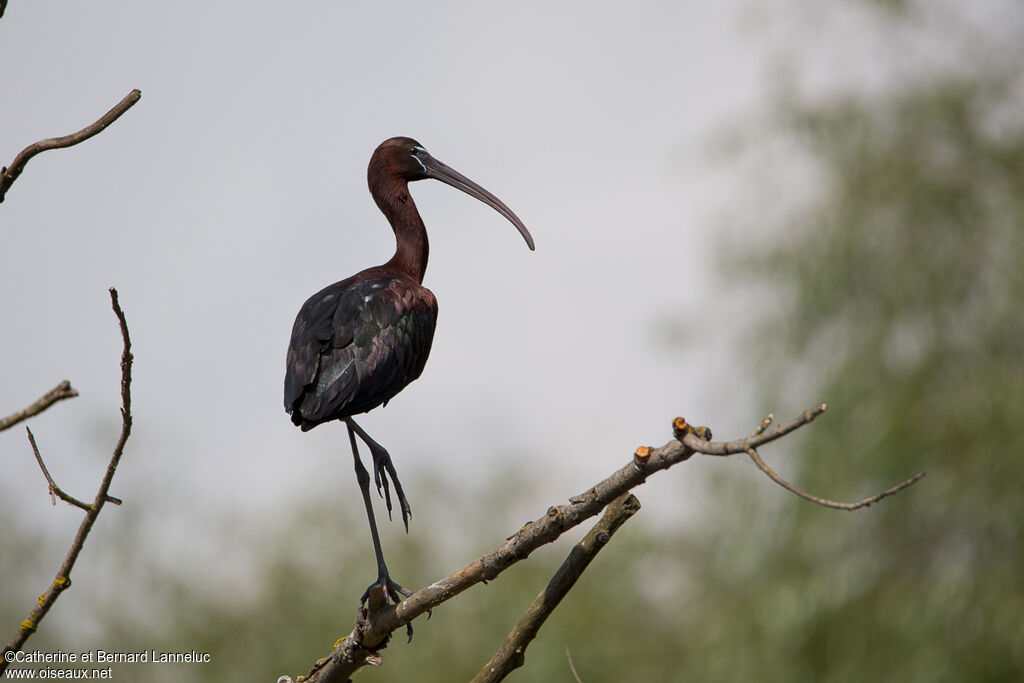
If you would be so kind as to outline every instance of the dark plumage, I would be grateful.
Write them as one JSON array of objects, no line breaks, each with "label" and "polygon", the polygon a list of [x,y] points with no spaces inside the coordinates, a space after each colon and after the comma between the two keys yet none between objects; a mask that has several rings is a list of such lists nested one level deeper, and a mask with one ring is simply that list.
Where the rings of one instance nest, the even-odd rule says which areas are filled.
[{"label": "dark plumage", "polygon": [[306,301],[295,321],[288,353],[285,386],[285,404],[294,423],[306,431],[324,422],[360,414],[384,404],[422,373],[430,350],[437,317],[437,302],[431,291],[381,265],[329,286]]},{"label": "dark plumage", "polygon": [[396,253],[387,263],[368,269],[325,288],[305,301],[295,320],[288,349],[283,402],[294,424],[307,431],[327,421],[342,420],[347,424],[357,477],[368,516],[378,567],[378,580],[367,589],[364,601],[373,587],[378,585],[396,602],[410,592],[390,579],[384,560],[371,504],[368,474],[359,457],[356,436],[365,442],[372,454],[374,479],[379,493],[384,496],[389,514],[392,510],[389,483],[393,484],[407,530],[411,511],[389,454],[351,418],[385,404],[422,373],[431,347],[438,310],[435,296],[422,285],[429,249],[425,227],[408,190],[408,182],[429,178],[440,180],[486,203],[513,223],[533,250],[533,239],[520,220],[497,198],[472,181],[432,157],[416,140],[400,137],[387,140],[375,150],[368,168],[368,182],[373,198],[390,223],[396,235]]}]

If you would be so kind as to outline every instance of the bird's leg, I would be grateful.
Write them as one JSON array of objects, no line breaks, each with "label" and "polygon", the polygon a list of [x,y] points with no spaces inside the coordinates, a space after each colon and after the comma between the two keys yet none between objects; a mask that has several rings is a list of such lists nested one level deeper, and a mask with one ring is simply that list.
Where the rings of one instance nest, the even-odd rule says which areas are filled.
[{"label": "bird's leg", "polygon": [[387,450],[373,439],[351,418],[344,418],[351,432],[355,431],[371,451],[376,485],[380,495],[382,482],[386,504],[390,518],[392,509],[388,484],[388,476],[393,483],[402,514],[402,518],[405,529],[408,534],[408,522],[411,517],[411,509],[399,480],[391,458]]},{"label": "bird's leg", "polygon": [[[413,593],[391,579],[383,556],[382,547],[373,511],[369,485],[370,481],[369,474],[360,459],[353,427],[350,423],[348,431],[351,446],[353,453],[356,476],[360,487],[367,514],[378,570],[378,579],[368,587],[360,599],[360,607],[365,604],[371,592],[376,586],[380,586],[387,597],[389,597],[397,604],[405,597],[409,596]],[[411,623],[409,629],[409,635],[411,640]]]}]

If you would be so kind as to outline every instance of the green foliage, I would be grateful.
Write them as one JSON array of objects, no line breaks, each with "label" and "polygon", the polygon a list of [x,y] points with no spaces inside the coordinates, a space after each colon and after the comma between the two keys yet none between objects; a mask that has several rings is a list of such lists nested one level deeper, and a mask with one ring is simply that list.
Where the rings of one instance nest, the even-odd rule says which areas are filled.
[{"label": "green foliage", "polygon": [[[1024,679],[1024,497],[1020,495],[1024,472],[1024,305],[1024,112],[1011,104],[1015,74],[991,73],[977,79],[936,78],[869,101],[849,96],[817,105],[789,103],[780,120],[826,176],[820,202],[796,216],[784,244],[749,255],[755,280],[784,292],[783,312],[759,340],[765,396],[775,396],[790,374],[811,380],[804,403],[827,400],[831,411],[802,436],[797,460],[787,470],[804,489],[851,500],[881,489],[923,468],[929,475],[915,487],[872,508],[846,517],[795,500],[761,529],[772,537],[757,566],[730,561],[730,543],[749,541],[745,520],[732,520],[724,530],[724,560],[706,568],[722,587],[717,608],[728,642],[711,644],[710,657],[722,657],[729,644],[744,643],[714,680],[813,681],[913,680],[926,681],[1007,681]],[[736,484],[721,482],[725,495],[743,495]]]}]

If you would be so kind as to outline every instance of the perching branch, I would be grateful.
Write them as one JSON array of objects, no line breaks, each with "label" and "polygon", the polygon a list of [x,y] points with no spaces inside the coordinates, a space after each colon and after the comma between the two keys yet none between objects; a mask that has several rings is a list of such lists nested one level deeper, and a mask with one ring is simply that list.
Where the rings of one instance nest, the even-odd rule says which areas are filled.
[{"label": "perching branch", "polygon": [[[31,634],[36,631],[40,622],[46,615],[61,593],[71,586],[70,573],[89,533],[104,505],[109,502],[120,503],[108,493],[113,476],[121,457],[132,426],[130,389],[132,361],[131,344],[125,316],[119,304],[117,291],[111,287],[110,294],[112,307],[119,323],[123,344],[121,371],[122,426],[121,433],[93,502],[87,505],[78,501],[72,503],[86,510],[86,514],[80,525],[73,542],[55,578],[27,619],[22,623],[5,650],[18,651]],[[56,494],[67,500],[59,491],[42,462],[34,439],[30,432],[30,441],[38,461],[51,487],[51,494]],[[9,665],[6,660],[0,662],[0,674]]]},{"label": "perching branch", "polygon": [[116,105],[94,123],[77,132],[65,136],[45,139],[30,145],[17,155],[10,166],[0,169],[0,204],[4,200],[6,192],[23,171],[29,160],[36,155],[44,151],[76,145],[98,134],[122,115],[141,98],[141,91],[135,88]]},{"label": "perching branch", "polygon": [[571,551],[544,590],[534,600],[509,634],[501,648],[473,679],[471,683],[489,683],[501,681],[515,669],[521,667],[525,660],[525,650],[546,620],[573,586],[596,555],[608,542],[613,534],[640,509],[640,502],[631,494],[625,494],[606,508],[603,517]]},{"label": "perching branch", "polygon": [[6,430],[22,421],[39,414],[58,401],[79,396],[78,392],[72,388],[69,381],[65,380],[29,406],[6,417],[0,419],[0,431]]},{"label": "perching branch", "polygon": [[[464,568],[425,587],[396,605],[387,605],[380,595],[370,597],[366,614],[361,615],[351,633],[337,643],[331,655],[320,660],[312,667],[307,680],[311,683],[339,683],[346,680],[362,666],[381,664],[380,650],[386,647],[391,634],[418,616],[452,598],[476,583],[496,578],[499,574],[543,545],[552,542],[564,533],[597,514],[611,503],[645,481],[648,476],[687,460],[696,453],[719,456],[743,453],[776,440],[811,422],[825,411],[826,405],[822,404],[783,425],[766,432],[772,421],[766,418],[749,437],[726,442],[712,442],[709,428],[691,426],[681,417],[672,421],[675,439],[658,448],[640,446],[629,463],[582,494],[571,498],[569,504],[550,507],[544,516],[526,525],[497,548]],[[873,502],[911,484],[923,475],[918,476],[867,500]]]}]

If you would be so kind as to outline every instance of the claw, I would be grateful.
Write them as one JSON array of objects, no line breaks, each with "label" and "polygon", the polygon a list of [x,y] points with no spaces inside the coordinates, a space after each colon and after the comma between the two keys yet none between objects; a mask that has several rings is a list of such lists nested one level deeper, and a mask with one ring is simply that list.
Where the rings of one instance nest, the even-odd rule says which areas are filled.
[{"label": "claw", "polygon": [[[379,495],[383,498],[382,491],[382,484],[380,470],[378,463],[379,457],[376,451],[371,448],[371,455],[373,460],[374,482]],[[386,479],[383,485],[387,484]]]},{"label": "claw", "polygon": [[[409,529],[409,519],[411,519],[411,509],[392,462],[389,456],[382,460],[382,464],[385,469],[386,473],[391,479],[394,484],[397,497],[402,514],[402,519],[407,534]],[[390,514],[390,506],[389,508],[389,516]]]},{"label": "claw", "polygon": [[403,599],[412,595],[412,592],[391,579],[387,573],[383,573],[377,580],[370,584],[360,598],[360,606],[365,605],[373,589],[379,586],[382,590],[386,598],[390,598],[394,604],[400,603]]},{"label": "claw", "polygon": [[[385,501],[387,512],[388,510],[389,520],[393,519],[392,514],[392,504],[390,492],[390,488],[387,477],[383,476],[381,480],[383,484],[383,495],[378,487],[378,493]],[[379,474],[381,468],[375,464],[375,471]]]},{"label": "claw", "polygon": [[389,482],[394,485],[396,498],[402,514],[402,520],[407,533],[411,516],[411,508],[406,497],[389,453],[382,447],[375,445],[370,448],[373,461],[374,476],[378,486],[378,492],[385,500],[387,510],[389,515],[389,519],[393,519],[392,513],[393,507],[391,499]]},{"label": "claw", "polygon": [[[367,625],[367,611],[366,604],[372,592],[378,587],[382,590],[384,605],[389,599],[397,606],[403,599],[412,595],[412,591],[392,580],[385,570],[374,583],[369,585],[360,599],[357,624]],[[413,629],[410,621],[406,626],[409,643],[412,639]]]}]

